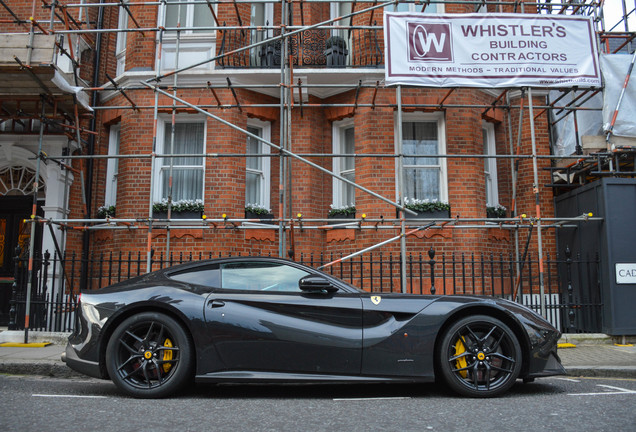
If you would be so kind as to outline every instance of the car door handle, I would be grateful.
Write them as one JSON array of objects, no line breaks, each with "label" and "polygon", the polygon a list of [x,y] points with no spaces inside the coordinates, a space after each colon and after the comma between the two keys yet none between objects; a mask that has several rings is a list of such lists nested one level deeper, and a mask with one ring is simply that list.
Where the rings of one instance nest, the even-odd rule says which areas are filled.
[{"label": "car door handle", "polygon": [[221,307],[225,306],[225,302],[218,300],[213,300],[208,303],[210,307],[215,308]]}]

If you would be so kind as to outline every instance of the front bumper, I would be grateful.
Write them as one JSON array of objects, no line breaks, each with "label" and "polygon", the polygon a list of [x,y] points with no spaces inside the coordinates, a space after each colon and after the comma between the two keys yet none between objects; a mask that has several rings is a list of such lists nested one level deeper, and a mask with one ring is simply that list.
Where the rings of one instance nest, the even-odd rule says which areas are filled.
[{"label": "front bumper", "polygon": [[559,357],[557,353],[555,348],[548,356],[547,360],[541,370],[530,373],[527,377],[532,378],[552,376],[559,375],[566,375],[566,371],[562,365]]}]

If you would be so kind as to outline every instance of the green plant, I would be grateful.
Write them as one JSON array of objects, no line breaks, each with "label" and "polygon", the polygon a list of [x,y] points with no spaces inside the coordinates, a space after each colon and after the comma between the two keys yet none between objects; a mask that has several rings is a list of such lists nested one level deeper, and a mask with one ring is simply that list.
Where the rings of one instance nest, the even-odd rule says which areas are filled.
[{"label": "green plant", "polygon": [[419,212],[446,211],[450,210],[450,205],[451,204],[436,200],[408,198],[404,198],[404,206],[405,208]]},{"label": "green plant", "polygon": [[342,49],[346,49],[346,43],[345,39],[339,36],[332,36],[327,39],[326,44],[326,48],[328,49],[334,47],[340,48]]},{"label": "green plant", "polygon": [[260,204],[253,203],[253,204],[249,203],[245,205],[245,212],[251,212],[252,214],[259,215],[263,215],[270,214],[272,209],[268,209],[264,206]]},{"label": "green plant", "polygon": [[[181,200],[173,201],[171,207],[172,211],[177,213],[182,212],[202,212],[204,209],[203,201],[200,199],[196,199],[194,200]],[[168,208],[168,199],[164,197],[161,201],[153,203],[153,212],[167,212]]]},{"label": "green plant", "polygon": [[356,211],[356,207],[352,204],[339,207],[338,207],[333,204],[330,205],[330,210],[328,214],[329,217],[355,215]]},{"label": "green plant", "polygon": [[97,217],[101,219],[107,218],[111,218],[115,217],[116,213],[116,206],[112,205],[108,206],[109,205],[103,205],[105,206],[100,206],[97,210]]},{"label": "green plant", "polygon": [[505,218],[507,209],[503,206],[501,205],[497,205],[495,206],[487,206],[487,214],[491,214],[498,218]]}]

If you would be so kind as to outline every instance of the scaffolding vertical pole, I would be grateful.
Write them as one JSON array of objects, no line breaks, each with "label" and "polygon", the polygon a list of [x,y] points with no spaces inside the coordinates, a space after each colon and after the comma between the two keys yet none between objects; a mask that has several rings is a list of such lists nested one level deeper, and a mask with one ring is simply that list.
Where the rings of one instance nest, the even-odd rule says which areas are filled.
[{"label": "scaffolding vertical pole", "polygon": [[38,148],[36,167],[35,179],[33,183],[33,200],[31,216],[31,222],[29,244],[29,253],[27,279],[26,301],[25,308],[24,337],[24,343],[28,343],[28,333],[30,325],[30,318],[31,300],[33,273],[33,268],[36,227],[35,216],[37,212],[37,201],[39,185],[43,139],[45,123],[45,109],[46,105],[42,96],[41,101],[41,115]]},{"label": "scaffolding vertical pole", "polygon": [[[280,147],[287,150],[287,110],[287,93],[285,84],[287,81],[287,71],[285,65],[285,61],[288,45],[284,36],[286,27],[285,25],[281,25],[281,60],[280,83],[284,85],[280,85]],[[284,152],[279,152],[279,250],[279,257],[284,257],[286,247],[284,225],[284,217],[287,200],[286,188],[287,164],[287,158]],[[287,10],[288,4],[286,1],[281,1],[281,24],[287,23],[287,18],[288,14]]]},{"label": "scaffolding vertical pole", "polygon": [[[398,122],[397,132],[396,153],[398,154],[397,163],[397,173],[396,177],[398,193],[398,199],[401,206],[404,206],[404,172],[403,135],[402,112],[402,86],[398,85],[396,89],[397,111],[397,124]],[[406,238],[405,213],[401,209],[400,214],[401,233],[400,244],[400,253],[401,257],[400,261],[401,275],[401,292],[406,293]]]},{"label": "scaffolding vertical pole", "polygon": [[[153,210],[154,180],[155,172],[156,153],[157,133],[158,116],[159,94],[156,89],[153,89],[154,93],[153,122],[153,133],[151,154],[150,163],[150,178],[148,214],[149,221],[147,233],[146,260],[147,267],[146,270],[148,273],[152,271],[152,248],[151,250],[152,240]],[[159,32],[159,41],[157,51],[158,58],[155,62],[156,78],[160,77],[162,66],[163,36],[164,34],[166,7],[164,2],[164,7],[161,9],[162,13],[160,18],[162,26]],[[168,232],[168,236],[171,234]]]},{"label": "scaffolding vertical pole", "polygon": [[[515,155],[513,136],[512,138],[512,125],[511,102],[510,92],[506,92],[507,113],[506,117],[508,132],[509,155]],[[514,197],[517,181],[515,168],[516,160],[510,157],[511,181],[511,187],[513,195],[511,202],[511,217],[516,217],[517,211]],[[518,224],[517,227],[514,231],[514,241],[516,265],[515,269],[518,275],[520,271],[519,258],[519,235]]]},{"label": "scaffolding vertical pole", "polygon": [[538,174],[538,163],[534,121],[532,88],[528,87],[528,104],[531,135],[532,150],[533,170],[533,190],[535,197],[536,214],[537,224],[537,236],[538,248],[539,270],[540,298],[540,305],[541,315],[545,318],[547,318],[545,302],[544,269],[542,242],[542,227],[540,207],[539,181]]},{"label": "scaffolding vertical pole", "polygon": [[[285,147],[288,151],[292,151],[292,120],[293,98],[293,61],[291,57],[291,40],[288,36],[283,39],[284,48],[283,51],[284,56],[281,60],[281,64],[284,64],[285,72],[285,85],[286,103],[287,107],[285,120],[286,128],[286,140]],[[290,157],[285,157],[285,181],[284,185],[285,195],[285,201],[282,214],[281,219],[291,218],[293,202],[292,184],[293,180],[292,175],[292,167],[293,161]],[[292,25],[292,17],[293,13],[291,0],[286,2],[286,23],[288,26]],[[285,225],[283,222],[282,239],[282,253],[280,257],[286,257],[287,245],[287,233],[285,229]],[[280,30],[285,31],[286,27]]]},{"label": "scaffolding vertical pole", "polygon": [[[172,214],[173,192],[173,177],[174,159],[172,156],[170,158],[168,188],[168,199],[167,216],[168,220],[171,220]],[[177,33],[175,55],[175,71],[178,71],[179,67],[180,46],[181,8],[182,6],[180,2],[177,7]],[[170,151],[170,155],[174,154],[175,128],[176,122],[176,100],[173,99],[171,117]],[[170,254],[171,228],[169,223],[166,230],[166,256],[169,260]],[[173,75],[173,94],[177,96],[178,72]],[[164,18],[166,13],[167,4],[164,9]],[[162,159],[162,164],[164,163],[165,159]],[[205,151],[205,142],[204,144],[204,153]],[[165,148],[165,141],[164,143],[164,150]]]}]

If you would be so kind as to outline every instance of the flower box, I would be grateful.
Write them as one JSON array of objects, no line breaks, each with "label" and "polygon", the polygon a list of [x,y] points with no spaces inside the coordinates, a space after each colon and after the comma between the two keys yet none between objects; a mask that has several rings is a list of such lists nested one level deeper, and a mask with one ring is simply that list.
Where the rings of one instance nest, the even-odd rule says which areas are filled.
[{"label": "flower box", "polygon": [[338,213],[334,214],[330,214],[326,217],[333,220],[329,221],[328,220],[328,225],[347,223],[347,221],[341,221],[344,219],[355,219],[357,214],[353,213]]},{"label": "flower box", "polygon": [[405,216],[405,219],[409,220],[410,219],[446,219],[450,218],[450,209],[446,210],[442,210],[416,211],[417,215],[413,215],[407,212],[404,212]]},{"label": "flower box", "polygon": [[257,213],[249,210],[245,210],[245,219],[260,219],[260,222],[256,222],[259,223],[273,224],[276,223],[270,220],[274,219],[274,215],[271,213]]},{"label": "flower box", "polygon": [[[171,215],[171,219],[201,219],[203,212],[199,211],[184,211],[178,212],[172,211]],[[153,211],[153,219],[168,219],[167,211]]]},{"label": "flower box", "polygon": [[492,206],[494,207],[488,206],[487,209],[487,218],[506,218],[506,214],[507,210],[506,208],[500,205],[496,206]]},{"label": "flower box", "polygon": [[[404,201],[404,205],[406,209],[416,212],[417,216],[404,211],[405,219],[446,219],[450,218],[450,204],[436,200],[425,199],[405,198]],[[399,209],[396,209],[396,217],[399,217]]]}]

